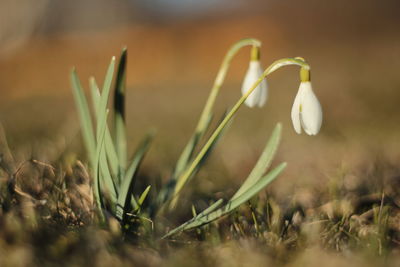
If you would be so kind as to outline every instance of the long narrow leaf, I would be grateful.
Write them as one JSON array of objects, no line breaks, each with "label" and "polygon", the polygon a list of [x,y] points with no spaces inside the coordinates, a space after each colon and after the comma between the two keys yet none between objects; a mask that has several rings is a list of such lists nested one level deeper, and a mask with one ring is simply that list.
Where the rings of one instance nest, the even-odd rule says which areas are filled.
[{"label": "long narrow leaf", "polygon": [[119,185],[121,181],[119,169],[119,161],[112,139],[110,132],[109,127],[107,126],[105,138],[105,145],[106,153],[109,165],[111,170],[112,176],[113,177],[117,178],[117,182]]},{"label": "long narrow leaf", "polygon": [[172,230],[162,237],[162,239],[163,239],[172,235],[190,228],[188,228],[193,222],[201,220],[203,217],[208,215],[220,207],[224,200],[220,199],[207,208],[202,212],[196,215],[190,220],[178,227]]},{"label": "long narrow leaf", "polygon": [[101,96],[99,88],[96,81],[94,77],[90,77],[89,80],[89,84],[91,95],[92,102],[93,108],[93,113],[94,113],[96,118],[97,118],[99,110],[100,98]]},{"label": "long narrow leaf", "polygon": [[192,135],[192,136],[182,152],[176,164],[172,177],[175,181],[175,178],[179,176],[183,169],[184,170],[188,163],[196,146],[199,141],[200,136],[199,132]]},{"label": "long narrow leaf", "polygon": [[[117,203],[116,211],[116,215],[118,219],[124,221],[125,215],[128,211],[131,196],[132,196],[135,175],[142,160],[145,154],[148,150],[150,145],[153,138],[153,134],[148,134],[139,146],[136,152],[123,180],[121,185]],[[134,200],[134,209],[138,209],[138,204]]]},{"label": "long narrow leaf", "polygon": [[108,112],[106,109],[106,112],[105,119],[99,122],[99,130],[98,128],[99,134],[98,145],[96,148],[95,157],[94,164],[95,162],[94,169],[94,194],[99,211],[102,219],[103,219],[102,207],[102,203],[100,183],[100,177],[101,173],[100,169],[101,161],[100,163],[101,152],[103,148],[104,144],[104,140],[106,124]]},{"label": "long narrow leaf", "polygon": [[[120,180],[118,176],[119,172],[119,163],[118,159],[112,139],[110,131],[108,126],[106,126],[105,141],[105,148],[107,156],[108,161],[110,165],[110,168],[112,176],[118,179],[118,185],[120,182]],[[101,95],[94,77],[91,77],[89,81],[91,92],[92,100],[94,108],[94,112],[97,118],[99,112],[99,108]]]},{"label": "long narrow leaf", "polygon": [[199,215],[178,227],[172,230],[166,234],[163,238],[165,238],[182,231],[191,229],[211,222],[231,212],[242,204],[249,200],[258,193],[266,186],[274,180],[283,170],[286,166],[286,163],[281,163],[280,165],[263,177],[245,192],[238,197],[230,201],[223,207],[210,213],[200,216]]},{"label": "long narrow leaf", "polygon": [[[113,74],[115,63],[115,58],[113,57],[108,68],[103,86],[103,89],[101,93],[100,100],[98,106],[97,122],[98,122],[97,126],[97,130],[101,120],[104,118],[107,107],[111,85]],[[97,131],[96,139],[98,139],[100,133]]]},{"label": "long narrow leaf", "polygon": [[193,155],[195,149],[200,140],[207,130],[213,117],[211,113],[206,124],[192,135],[189,141],[186,145],[180,156],[177,161],[175,168],[170,180],[168,182],[162,189],[159,193],[157,197],[157,204],[154,206],[159,206],[166,202],[171,196],[173,192],[176,185],[176,181],[179,176],[188,166]]},{"label": "long narrow leaf", "polygon": [[[206,151],[206,152],[199,164],[198,163],[197,169],[194,173],[205,163],[208,158],[212,153],[218,143],[224,135],[228,130],[232,124],[233,122],[233,118],[217,136]],[[226,116],[228,112],[229,111],[225,111],[223,115],[221,117],[218,123],[221,123]],[[193,176],[189,178],[189,180],[194,176],[192,175]]]},{"label": "long narrow leaf", "polygon": [[234,199],[244,192],[250,187],[258,181],[263,175],[269,167],[275,155],[280,142],[281,136],[281,131],[282,127],[279,122],[275,127],[260,157],[255,166],[251,172],[248,177],[239,189],[234,195],[231,199]]},{"label": "long narrow leaf", "polygon": [[106,138],[104,138],[103,142],[103,146],[100,153],[100,172],[103,183],[104,183],[103,190],[104,191],[109,194],[111,202],[111,203],[115,204],[117,200],[118,191],[117,187],[115,183],[111,177],[112,177],[108,164],[107,160],[106,147]]},{"label": "long narrow leaf", "polygon": [[223,201],[224,200],[220,199],[218,200],[210,206],[207,208],[202,212],[195,216],[196,218],[200,218],[209,214],[214,211],[222,205]]},{"label": "long narrow leaf", "polygon": [[[113,57],[108,68],[105,79],[99,102],[97,106],[97,116],[96,139],[99,147],[101,136],[106,136],[107,124],[107,107],[113,74],[115,62],[115,58]],[[100,173],[106,187],[105,191],[109,192],[111,197],[111,201],[116,201],[117,192],[116,187],[113,180],[108,168],[108,164],[106,159],[106,155],[105,138],[101,141],[104,142],[104,148],[97,152],[100,154],[98,155],[100,162]],[[103,123],[105,125],[103,129],[102,127]]]},{"label": "long narrow leaf", "polygon": [[142,205],[146,198],[151,188],[151,185],[147,186],[146,188],[140,196],[138,200],[138,203],[137,203],[139,207]]},{"label": "long narrow leaf", "polygon": [[[187,179],[185,183],[186,183],[192,179],[210,155],[213,150],[218,142],[222,137],[225,133],[233,121],[231,120],[219,133],[214,139],[205,151],[205,152],[196,166],[193,170],[190,175]],[[180,187],[182,188],[184,184],[179,184],[179,180],[178,179],[178,184],[176,185],[174,194],[171,202],[170,203],[169,208],[172,209],[176,206],[177,203],[180,195],[178,195],[180,188],[177,192],[176,188]],[[225,117],[227,113],[228,112],[225,112],[222,117],[220,121],[222,121]]]},{"label": "long narrow leaf", "polygon": [[173,174],[173,178],[176,179],[186,167],[192,156],[193,152],[196,147],[198,143],[204,135],[208,128],[212,120],[213,115],[211,114],[210,114],[207,121],[199,131],[195,132],[192,136],[182,152],[178,160]]},{"label": "long narrow leaf", "polygon": [[75,67],[71,73],[71,83],[72,85],[74,98],[77,106],[84,142],[88,153],[89,159],[94,169],[94,162],[96,147],[95,138],[93,130],[93,125],[89,110],[88,104],[85,96],[80,82],[76,72]]},{"label": "long narrow leaf", "polygon": [[127,53],[126,47],[122,51],[118,67],[114,96],[114,112],[115,142],[116,152],[119,160],[120,166],[120,177],[123,177],[126,169],[127,163],[127,142],[126,138],[125,117],[125,99],[126,77]]}]

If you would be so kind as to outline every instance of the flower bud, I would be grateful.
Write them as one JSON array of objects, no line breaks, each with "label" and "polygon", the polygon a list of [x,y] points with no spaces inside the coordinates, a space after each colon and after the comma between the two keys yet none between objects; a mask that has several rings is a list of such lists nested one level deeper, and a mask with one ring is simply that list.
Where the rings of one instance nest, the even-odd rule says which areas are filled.
[{"label": "flower bud", "polygon": [[317,98],[312,89],[311,81],[301,81],[299,89],[294,101],[291,113],[292,120],[295,131],[300,135],[302,127],[308,135],[316,135],[319,131],[321,127],[322,121],[322,109],[320,104]]},{"label": "flower bud", "polygon": [[[243,82],[241,91],[243,96],[252,86],[260,77],[264,73],[259,60],[251,60],[246,74]],[[256,106],[261,107],[264,105],[267,99],[268,91],[268,86],[266,80],[264,79],[253,91],[246,100],[245,104],[251,108]]]}]

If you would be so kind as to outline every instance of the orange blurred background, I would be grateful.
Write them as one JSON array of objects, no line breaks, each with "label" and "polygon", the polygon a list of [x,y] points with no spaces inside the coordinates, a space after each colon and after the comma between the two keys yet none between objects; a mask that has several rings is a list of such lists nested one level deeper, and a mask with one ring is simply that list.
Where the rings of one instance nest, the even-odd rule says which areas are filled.
[{"label": "orange blurred background", "polygon": [[[211,164],[207,177],[223,175],[229,177],[243,176],[250,169],[275,123],[282,120],[284,127],[284,137],[277,160],[286,160],[290,165],[284,177],[277,182],[276,188],[294,178],[292,188],[309,181],[325,181],[344,172],[357,175],[368,171],[377,159],[394,164],[400,160],[399,123],[400,71],[400,2],[396,0],[344,0],[330,1],[308,0],[301,1],[257,0],[246,1],[210,0],[203,1],[177,0],[109,0],[71,1],[25,0],[3,0],[0,4],[0,121],[7,131],[11,148],[40,157],[34,151],[61,146],[64,150],[78,139],[78,125],[69,82],[69,71],[75,65],[86,89],[89,76],[93,75],[101,82],[111,56],[118,56],[123,45],[128,47],[128,124],[131,149],[150,127],[158,128],[158,137],[146,166],[150,168],[155,164],[168,172],[194,128],[224,54],[232,43],[246,37],[258,38],[263,42],[262,61],[266,68],[273,60],[285,57],[303,56],[312,66],[314,89],[324,109],[324,120],[321,133],[315,138],[294,134],[290,119],[290,109],[298,87],[298,70],[292,67],[278,71],[269,78],[270,92],[266,108],[251,110],[243,108],[217,151],[216,162]],[[240,86],[249,61],[249,50],[244,49],[233,62],[217,104],[218,114],[233,104],[240,95]]]}]

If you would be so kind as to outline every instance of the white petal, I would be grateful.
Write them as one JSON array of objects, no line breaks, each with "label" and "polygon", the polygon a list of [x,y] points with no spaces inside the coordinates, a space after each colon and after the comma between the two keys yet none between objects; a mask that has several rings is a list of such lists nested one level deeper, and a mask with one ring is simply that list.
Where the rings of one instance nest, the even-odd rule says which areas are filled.
[{"label": "white petal", "polygon": [[302,82],[300,86],[302,89],[302,93],[301,104],[302,108],[301,113],[301,119],[302,125],[306,133],[310,135],[316,135],[319,131],[321,127],[322,121],[322,109],[320,104],[312,89],[311,82]]},{"label": "white petal", "polygon": [[[260,88],[261,94],[258,102],[258,106],[260,107],[264,106],[267,100],[268,96],[268,84],[266,80],[267,79],[263,79],[263,80],[260,84]],[[259,78],[262,74],[262,71],[260,71],[259,76]]]},{"label": "white petal", "polygon": [[294,129],[297,132],[295,133],[301,134],[302,130],[301,130],[300,111],[300,109],[302,94],[303,91],[301,85],[297,93],[292,107],[291,114],[292,121]]},{"label": "white petal", "polygon": [[[257,106],[255,105],[259,105],[258,104],[262,90],[260,87],[261,86],[259,86],[254,89],[254,90],[249,96],[246,100],[245,103],[247,106],[252,107],[250,108]],[[252,82],[251,84],[253,84]]]},{"label": "white petal", "polygon": [[[243,82],[241,91],[243,96],[248,90],[249,90],[254,83],[258,80],[261,75],[262,71],[259,61],[251,61]],[[250,107],[253,107],[257,105],[261,106],[265,103],[266,99],[266,85],[263,81],[254,90],[245,101],[245,104]]]}]

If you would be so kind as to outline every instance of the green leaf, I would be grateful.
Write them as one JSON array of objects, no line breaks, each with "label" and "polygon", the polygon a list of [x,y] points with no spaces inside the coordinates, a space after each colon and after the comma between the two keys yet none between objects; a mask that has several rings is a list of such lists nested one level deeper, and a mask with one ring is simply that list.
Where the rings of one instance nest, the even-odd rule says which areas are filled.
[{"label": "green leaf", "polygon": [[186,167],[187,167],[188,163],[192,157],[194,151],[198,143],[204,135],[208,128],[212,120],[212,114],[210,114],[206,123],[203,127],[198,130],[200,131],[195,132],[192,136],[182,152],[178,160],[173,174],[173,178],[177,178]]},{"label": "green leaf", "polygon": [[[98,130],[99,125],[100,123],[104,118],[107,108],[108,101],[110,92],[114,69],[115,63],[115,58],[113,57],[108,68],[103,86],[103,90],[102,90],[98,106],[97,122],[98,122],[97,126],[97,130]],[[99,138],[99,131],[98,131],[97,132],[96,139],[97,141]]]},{"label": "green leaf", "polygon": [[173,192],[176,185],[176,181],[178,178],[187,167],[191,160],[195,149],[200,140],[204,135],[208,128],[212,120],[212,113],[208,118],[207,123],[201,128],[194,133],[185,147],[177,161],[174,171],[170,179],[166,185],[162,189],[159,193],[157,197],[157,206],[159,206],[166,202],[171,196]]},{"label": "green leaf", "polygon": [[95,164],[94,162],[96,149],[96,144],[93,129],[93,125],[88,106],[87,101],[85,96],[80,82],[76,72],[75,67],[71,73],[71,82],[73,90],[73,93],[78,112],[79,117],[85,146],[88,153],[89,159],[93,168]]},{"label": "green leaf", "polygon": [[[180,191],[187,182],[191,180],[200,168],[205,162],[207,158],[208,158],[218,142],[232,123],[232,119],[231,121],[227,123],[217,135],[213,138],[211,143],[207,146],[203,153],[201,157],[198,158],[198,160],[197,164],[195,164],[194,168],[191,170],[189,175],[183,179],[179,176],[178,181],[174,189],[174,195],[172,196],[172,200],[170,203],[169,208],[172,209],[175,207],[178,201],[179,197],[179,195],[178,195]],[[225,112],[220,121],[224,121],[223,120],[228,112]]]},{"label": "green leaf", "polygon": [[210,213],[211,212],[206,211],[212,207],[210,207],[203,212],[198,215],[187,222],[176,228],[167,233],[163,238],[166,238],[176,233],[198,227],[211,222],[231,212],[242,204],[244,203],[260,192],[261,190],[274,180],[283,170],[286,166],[286,163],[282,163],[260,179],[245,192],[236,198],[231,200],[223,207]]},{"label": "green leaf", "polygon": [[214,211],[222,205],[223,201],[224,200],[220,199],[218,200],[210,206],[196,216],[198,218],[200,218],[209,214]]},{"label": "green leaf", "polygon": [[275,155],[280,142],[281,136],[281,131],[282,127],[279,122],[275,127],[270,138],[267,143],[260,157],[255,166],[248,177],[239,189],[234,195],[231,199],[234,199],[244,192],[250,187],[258,181],[270,166],[273,159]]},{"label": "green leaf", "polygon": [[151,185],[147,186],[146,188],[140,196],[138,200],[138,203],[137,203],[139,207],[142,206],[142,205],[148,194],[151,188]]},{"label": "green leaf", "polygon": [[[226,132],[230,127],[233,122],[233,119],[228,122],[228,123],[223,129],[216,137],[206,151],[206,152],[198,165],[196,171],[194,171],[194,173],[204,164],[207,159],[211,154],[215,147],[221,139]],[[219,121],[220,124],[226,116],[228,112],[229,111],[225,111],[225,113],[224,113]],[[193,175],[192,176],[193,178]]]},{"label": "green leaf", "polygon": [[108,110],[106,110],[105,118],[101,121],[99,121],[98,132],[99,134],[98,145],[96,148],[94,163],[94,194],[99,211],[102,219],[104,219],[104,216],[102,212],[102,197],[100,185],[101,172],[100,168],[101,164],[101,153],[103,149],[104,144],[104,140],[106,125],[107,120]]},{"label": "green leaf", "polygon": [[126,169],[127,163],[127,142],[126,138],[125,117],[125,99],[126,77],[127,54],[127,50],[125,47],[122,51],[118,67],[114,96],[114,112],[115,142],[116,152],[119,160],[120,168],[120,177],[123,177]]},{"label": "green leaf", "polygon": [[[149,133],[141,143],[136,151],[132,161],[126,173],[121,185],[117,203],[116,211],[116,215],[119,220],[125,221],[125,216],[128,211],[129,213],[129,209],[130,197],[132,196],[134,185],[134,179],[141,162],[144,156],[148,150],[154,135],[153,133]],[[138,209],[138,205],[135,200],[133,209]]]},{"label": "green leaf", "polygon": [[91,93],[92,103],[93,107],[93,111],[96,117],[97,118],[99,110],[100,97],[101,97],[100,91],[98,86],[94,77],[90,77],[89,80],[89,85]]},{"label": "green leaf", "polygon": [[193,222],[195,222],[206,216],[214,211],[218,208],[220,207],[223,202],[223,201],[221,198],[214,203],[202,212],[195,216],[190,220],[178,227],[172,230],[162,237],[162,239],[163,239],[170,236],[188,229],[187,227],[190,227]]},{"label": "green leaf", "polygon": [[192,203],[192,213],[193,217],[196,217],[197,216],[197,212],[195,207]]},{"label": "green leaf", "polygon": [[107,126],[105,138],[105,148],[108,161],[109,164],[111,169],[112,177],[113,177],[117,178],[117,182],[119,185],[121,181],[119,169],[119,160],[115,150],[114,144],[110,133],[109,127]]},{"label": "green leaf", "polygon": [[[118,179],[118,183],[119,185],[121,179],[118,177],[119,171],[119,163],[118,159],[112,139],[110,131],[108,126],[106,126],[105,141],[105,148],[109,165],[110,165],[112,177],[116,177]],[[91,77],[89,81],[91,92],[92,100],[94,108],[94,112],[96,115],[96,119],[99,113],[99,107],[100,103],[101,95],[94,77]]]},{"label": "green leaf", "polygon": [[110,171],[107,160],[106,147],[107,147],[106,142],[106,138],[104,138],[103,143],[103,145],[100,154],[100,168],[101,180],[104,184],[103,189],[103,191],[109,194],[110,198],[112,204],[115,204],[117,201],[118,189],[115,184]]},{"label": "green leaf", "polygon": [[106,187],[103,191],[109,192],[111,199],[112,203],[115,203],[117,195],[117,189],[110,173],[106,156],[107,150],[105,138],[104,138],[107,134],[107,105],[109,97],[115,62],[115,58],[113,57],[108,68],[105,79],[103,87],[97,107],[97,119],[96,138],[98,146],[99,147],[100,142],[105,143],[101,150],[97,150],[100,163],[100,172],[102,180]]}]

